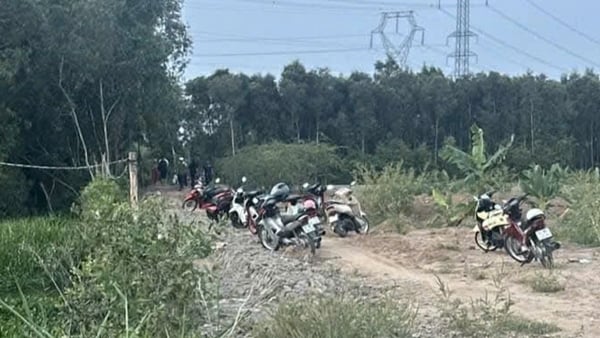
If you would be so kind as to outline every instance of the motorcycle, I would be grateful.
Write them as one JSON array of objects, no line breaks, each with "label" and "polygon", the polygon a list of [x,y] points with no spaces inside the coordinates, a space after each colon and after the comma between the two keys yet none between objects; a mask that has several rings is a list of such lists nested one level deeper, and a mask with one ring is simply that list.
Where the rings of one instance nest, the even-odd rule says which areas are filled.
[{"label": "motorcycle", "polygon": [[206,187],[199,181],[183,200],[182,208],[194,211],[198,208],[205,210],[208,218],[212,221],[218,222],[223,217],[227,217],[233,198],[233,191],[228,186],[219,184],[220,180],[218,177],[215,181],[215,185],[210,185]]},{"label": "motorcycle", "polygon": [[521,218],[521,204],[525,199],[527,194],[517,198],[512,198],[502,207],[509,216],[510,224],[506,229],[505,247],[509,255],[514,259],[523,265],[531,262],[535,259],[541,263],[543,267],[551,269],[554,265],[553,252],[561,247],[560,243],[554,240],[552,232],[546,225],[544,212],[538,208],[532,208],[526,213],[524,223],[516,221]]},{"label": "motorcycle", "polygon": [[[362,211],[360,203],[354,196],[351,188],[345,187],[335,191],[332,198],[324,202],[324,207],[326,214],[327,221],[330,225],[333,232],[337,233],[341,237],[345,237],[349,231],[354,231],[357,233],[367,234],[370,228],[366,213]],[[327,186],[327,190],[333,190],[333,186]],[[349,186],[353,186],[357,183],[353,181]]]},{"label": "motorcycle", "polygon": [[475,234],[475,242],[479,248],[485,252],[494,251],[500,248],[504,247],[503,229],[502,226],[508,224],[508,223],[500,205],[491,200],[494,193],[494,191],[490,191],[474,197],[476,202],[475,213],[476,226],[472,229]]},{"label": "motorcycle", "polygon": [[[229,218],[233,227],[236,228],[243,228],[248,226],[247,221],[245,206],[248,198],[245,193],[242,185],[236,191],[232,201],[231,207],[229,211]],[[243,185],[247,180],[245,176],[241,179]]]},{"label": "motorcycle", "polygon": [[323,207],[324,195],[327,190],[327,186],[321,185],[323,184],[318,183],[311,185],[307,182],[302,185],[304,189],[307,193],[304,199],[310,199],[314,201],[317,207],[319,217],[325,217],[325,211]]},{"label": "motorcycle", "polygon": [[315,254],[317,247],[320,247],[321,237],[319,228],[320,220],[316,215],[316,205],[311,201],[307,201],[303,202],[304,210],[296,215],[281,215],[277,203],[284,202],[288,196],[289,192],[289,188],[277,184],[271,191],[269,195],[265,196],[259,204],[259,210],[258,233],[261,244],[264,248],[272,251],[276,251],[283,245],[295,245],[304,248],[309,248],[312,255]]}]

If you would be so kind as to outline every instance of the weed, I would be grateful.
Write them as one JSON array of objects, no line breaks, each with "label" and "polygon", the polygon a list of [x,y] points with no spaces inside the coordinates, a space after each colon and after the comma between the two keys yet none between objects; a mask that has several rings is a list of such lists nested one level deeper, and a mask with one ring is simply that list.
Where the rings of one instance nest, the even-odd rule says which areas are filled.
[{"label": "weed", "polygon": [[[496,294],[492,297],[488,294],[475,300],[471,300],[470,304],[452,296],[452,292],[446,284],[436,275],[440,296],[439,308],[442,316],[451,330],[459,333],[461,337],[505,337],[511,333],[517,333],[521,335],[543,335],[560,331],[558,327],[552,324],[534,321],[512,314],[511,310],[512,302],[508,293],[499,285]],[[501,281],[501,278],[494,277],[494,281]]]},{"label": "weed", "polygon": [[345,296],[338,298],[309,298],[285,304],[280,305],[270,320],[254,328],[254,337],[261,338],[277,338],[281,337],[300,338],[331,338],[344,337],[348,338],[377,337],[412,337],[413,325],[415,314],[411,307],[405,304],[399,304],[391,300],[381,300],[366,302]]},{"label": "weed", "polygon": [[534,277],[529,280],[529,284],[532,286],[533,291],[543,293],[554,293],[566,290],[565,289],[565,285],[559,281],[555,274],[551,273],[547,274],[541,273],[536,273]]}]

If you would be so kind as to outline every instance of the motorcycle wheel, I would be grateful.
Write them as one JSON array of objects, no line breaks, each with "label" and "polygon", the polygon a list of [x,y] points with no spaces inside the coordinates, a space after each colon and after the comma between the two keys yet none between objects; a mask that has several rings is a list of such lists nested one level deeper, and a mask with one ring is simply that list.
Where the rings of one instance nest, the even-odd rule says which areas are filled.
[{"label": "motorcycle wheel", "polygon": [[182,207],[185,211],[192,212],[196,210],[198,206],[198,201],[193,199],[188,199],[183,202]]},{"label": "motorcycle wheel", "polygon": [[370,225],[368,219],[365,217],[361,217],[361,219],[364,223],[365,224],[361,224],[357,220],[356,225],[360,227],[358,229],[357,227],[356,233],[363,234],[368,234],[369,228],[370,230]]},{"label": "motorcycle wheel", "polygon": [[305,249],[307,247],[309,248],[312,255],[314,255],[316,251],[316,240],[312,234],[300,233],[298,236],[300,240],[304,245]]},{"label": "motorcycle wheel", "polygon": [[478,231],[475,234],[475,242],[477,246],[485,252],[493,251],[498,250],[496,249],[499,248],[492,244],[488,244],[483,238],[482,232]]},{"label": "motorcycle wheel", "polygon": [[551,245],[552,244],[549,244],[547,240],[543,242],[538,244],[540,247],[542,253],[539,259],[543,267],[549,269],[553,269],[554,267],[553,256],[553,249]]},{"label": "motorcycle wheel", "polygon": [[505,240],[505,249],[511,258],[520,263],[527,263],[531,261],[529,258],[529,253],[526,254],[527,256],[518,253],[520,250],[521,245],[520,244],[514,237],[507,236]]},{"label": "motorcycle wheel", "polygon": [[339,236],[343,238],[347,236],[347,230],[349,227],[353,229],[354,225],[351,220],[347,219],[348,218],[343,218],[335,223],[333,231]]},{"label": "motorcycle wheel", "polygon": [[263,226],[261,224],[258,229],[258,235],[262,246],[266,249],[272,251],[276,251],[279,249],[280,245],[279,240],[275,243],[271,243],[273,240],[270,236],[267,229]]},{"label": "motorcycle wheel", "polygon": [[238,214],[235,212],[230,214],[229,218],[231,222],[232,227],[239,229],[244,228],[245,226],[241,221]]}]

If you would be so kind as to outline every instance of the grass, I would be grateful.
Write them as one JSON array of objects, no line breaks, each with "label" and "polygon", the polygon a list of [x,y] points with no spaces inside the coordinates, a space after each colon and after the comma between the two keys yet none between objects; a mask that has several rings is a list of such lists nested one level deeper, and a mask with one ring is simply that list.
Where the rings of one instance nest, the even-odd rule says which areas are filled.
[{"label": "grass", "polygon": [[555,274],[551,273],[547,274],[541,273],[536,273],[534,277],[526,281],[531,287],[533,291],[541,293],[556,293],[565,290],[565,285],[559,281]]},{"label": "grass", "polygon": [[437,306],[449,329],[463,337],[505,337],[511,334],[518,334],[522,336],[542,336],[561,331],[555,324],[531,320],[511,313],[512,300],[509,295],[500,284],[503,277],[491,276],[498,290],[493,296],[487,295],[467,303],[460,299],[452,296],[451,289],[436,275],[440,293],[440,300]]},{"label": "grass", "polygon": [[75,265],[79,252],[74,220],[67,217],[39,217],[11,220],[7,220],[0,223],[0,294],[17,294],[17,280],[24,292],[50,290],[55,288],[49,277],[50,276],[63,287],[68,281],[69,267]]},{"label": "grass", "polygon": [[346,338],[405,337],[412,337],[415,312],[406,304],[395,302],[391,300],[380,300],[369,302],[342,296],[338,298],[308,298],[280,305],[273,315],[271,319],[254,328],[252,336],[258,338],[278,338],[282,337],[295,338],[335,338],[342,337]]}]

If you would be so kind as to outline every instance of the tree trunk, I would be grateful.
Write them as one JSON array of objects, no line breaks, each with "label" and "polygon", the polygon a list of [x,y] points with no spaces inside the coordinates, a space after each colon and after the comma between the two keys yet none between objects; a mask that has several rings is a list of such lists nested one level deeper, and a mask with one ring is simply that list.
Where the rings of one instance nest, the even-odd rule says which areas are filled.
[{"label": "tree trunk", "polygon": [[434,164],[437,168],[438,154],[438,146],[439,140],[438,142],[439,130],[439,117],[436,117],[435,124],[434,143]]},{"label": "tree trunk", "polygon": [[534,108],[533,101],[530,97],[530,125],[531,145],[531,154],[535,153],[534,152],[534,117],[533,112],[534,114]]},{"label": "tree trunk", "polygon": [[235,156],[235,143],[234,128],[233,113],[231,113],[230,116],[229,121],[229,125],[230,129],[231,139],[232,155]]}]

